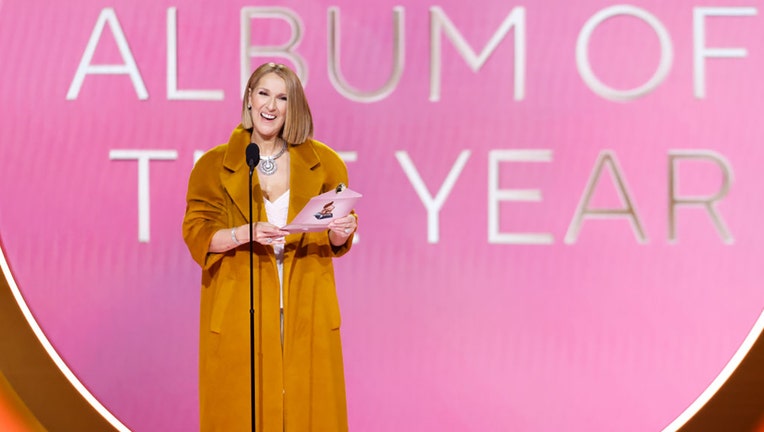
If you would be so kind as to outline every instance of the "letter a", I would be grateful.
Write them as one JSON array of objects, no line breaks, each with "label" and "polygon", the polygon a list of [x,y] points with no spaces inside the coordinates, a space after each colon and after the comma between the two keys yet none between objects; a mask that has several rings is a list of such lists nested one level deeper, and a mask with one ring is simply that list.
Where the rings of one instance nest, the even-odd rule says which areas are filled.
[{"label": "letter a", "polygon": [[[639,243],[647,243],[648,239],[645,234],[634,204],[618,163],[614,152],[606,150],[600,153],[593,172],[586,187],[564,240],[565,244],[574,244],[582,227],[584,218],[615,219],[625,217],[630,221],[634,232]],[[616,190],[623,204],[622,208],[590,208],[589,204],[593,197],[594,192],[598,184],[604,167],[608,168],[615,181]]]},{"label": "letter a", "polygon": [[[144,100],[148,98],[148,93],[142,79],[125,37],[113,8],[104,8],[99,16],[75,75],[66,96],[67,100],[76,100],[87,74],[118,75],[129,74],[139,99]],[[113,65],[92,65],[91,62],[104,28],[107,22],[113,35],[124,63]]]}]

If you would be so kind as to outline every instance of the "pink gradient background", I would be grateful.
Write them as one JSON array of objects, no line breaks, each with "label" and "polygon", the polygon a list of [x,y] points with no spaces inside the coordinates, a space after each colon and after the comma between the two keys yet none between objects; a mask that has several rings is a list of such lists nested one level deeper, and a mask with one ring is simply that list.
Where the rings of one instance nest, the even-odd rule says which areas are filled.
[{"label": "pink gradient background", "polygon": [[[708,46],[747,48],[746,59],[707,59],[707,98],[693,97],[692,14],[694,7],[718,5],[709,1],[632,1],[658,18],[670,33],[675,55],[669,76],[654,92],[633,102],[619,103],[600,98],[584,84],[575,66],[575,42],[584,23],[599,10],[618,3],[587,0],[508,3],[497,1],[280,1],[249,3],[237,1],[74,1],[6,0],[0,3],[0,231],[15,278],[43,330],[78,377],[125,425],[136,431],[189,431],[197,428],[197,336],[199,273],[180,237],[186,183],[195,152],[225,141],[239,116],[239,10],[244,6],[281,6],[301,16],[303,36],[298,51],[308,64],[307,90],[316,123],[316,137],[339,151],[357,151],[357,161],[348,163],[352,188],[362,192],[360,241],[351,254],[337,262],[351,431],[659,431],[677,417],[715,378],[750,330],[764,306],[762,251],[762,172],[763,16],[708,19]],[[734,170],[734,184],[719,209],[736,242],[724,245],[705,212],[695,209],[678,210],[678,243],[668,243],[668,151],[703,148],[723,154]],[[444,36],[441,101],[429,102],[429,7],[440,6],[478,53],[514,6],[527,8],[527,75],[525,100],[513,101],[513,34],[503,41],[480,71],[474,74]],[[638,86],[651,76],[660,57],[656,34],[640,20],[624,17],[603,23],[589,46],[593,68],[603,81],[618,89]],[[576,243],[562,242],[600,151],[615,153],[649,241],[640,245],[626,219],[586,220]],[[141,102],[127,76],[88,75],[76,100],[64,99],[100,11],[113,6],[150,96]],[[556,240],[547,246],[490,244],[488,234],[489,151],[505,149],[550,149],[552,163],[501,163],[501,187],[541,189],[542,203],[501,203],[501,232],[549,232]],[[327,76],[327,7],[341,8],[343,74],[356,88],[374,89],[386,81],[392,60],[392,8],[405,8],[405,70],[395,92],[377,103],[348,101],[333,88]],[[440,213],[439,243],[427,243],[427,212],[394,154],[407,151],[433,197],[462,150],[472,154]],[[109,160],[114,149],[161,149],[178,151],[178,160],[150,163],[151,238],[147,244],[137,242],[137,162]],[[178,7],[178,81],[180,89],[222,89],[226,99],[214,102],[166,100],[166,8]],[[719,187],[719,169],[689,162],[681,167],[683,193],[713,194]],[[283,21],[253,25],[255,45],[285,40],[289,32]],[[107,26],[92,63],[122,62]],[[597,205],[620,207],[607,174],[598,187]],[[757,7],[755,1],[735,5]]]}]

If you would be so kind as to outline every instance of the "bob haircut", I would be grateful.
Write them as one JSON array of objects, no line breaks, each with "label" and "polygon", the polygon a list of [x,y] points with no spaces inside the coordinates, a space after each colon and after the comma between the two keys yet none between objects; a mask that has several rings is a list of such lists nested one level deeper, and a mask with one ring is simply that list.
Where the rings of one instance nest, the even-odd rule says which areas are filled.
[{"label": "bob haircut", "polygon": [[263,76],[269,73],[273,73],[282,78],[285,82],[287,93],[287,115],[280,136],[283,140],[290,144],[300,144],[313,137],[313,125],[311,112],[301,82],[295,73],[285,65],[271,62],[260,65],[252,74],[249,79],[243,96],[241,122],[244,128],[250,130],[254,127],[251,117],[251,109],[248,109],[250,94]]}]

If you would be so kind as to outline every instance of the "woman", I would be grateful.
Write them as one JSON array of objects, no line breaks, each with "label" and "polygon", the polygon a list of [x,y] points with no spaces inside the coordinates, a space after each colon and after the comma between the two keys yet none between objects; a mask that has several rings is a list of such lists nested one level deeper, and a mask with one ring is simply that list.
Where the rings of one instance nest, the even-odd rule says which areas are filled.
[{"label": "woman", "polygon": [[[196,164],[189,179],[183,236],[194,260],[202,267],[200,342],[200,418],[202,431],[251,431],[249,299],[249,241],[254,242],[254,273],[256,420],[258,432],[347,431],[347,421],[343,367],[339,329],[340,317],[335,287],[332,259],[349,251],[357,225],[355,214],[331,220],[326,231],[291,234],[278,228],[294,218],[311,197],[336,188],[340,183],[347,184],[347,167],[333,150],[312,138],[313,128],[311,113],[298,76],[284,65],[269,63],[258,67],[249,79],[243,96],[241,124],[233,132],[228,142],[208,151]],[[245,150],[250,143],[258,144],[261,158],[253,177],[253,238],[249,239],[249,167],[245,160]]]}]

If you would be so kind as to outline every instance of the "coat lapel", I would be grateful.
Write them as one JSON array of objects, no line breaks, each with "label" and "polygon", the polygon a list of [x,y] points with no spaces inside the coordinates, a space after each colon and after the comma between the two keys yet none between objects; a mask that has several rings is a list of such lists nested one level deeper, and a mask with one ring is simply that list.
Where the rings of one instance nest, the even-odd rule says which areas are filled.
[{"label": "coat lapel", "polygon": [[292,145],[290,148],[290,201],[287,222],[290,223],[305,206],[311,198],[323,192],[322,190],[324,177],[319,158],[315,151],[312,141],[309,140],[304,143],[299,145]]},{"label": "coat lapel", "polygon": [[[236,206],[245,220],[249,223],[249,193],[248,189],[249,181],[249,168],[245,160],[245,155],[246,147],[250,141],[250,133],[239,125],[233,132],[229,140],[228,147],[223,163],[225,169],[221,174],[221,181]],[[255,220],[261,220],[260,210],[262,207],[262,196],[257,175],[253,172],[253,201],[257,208],[253,208],[253,216]]]}]

